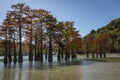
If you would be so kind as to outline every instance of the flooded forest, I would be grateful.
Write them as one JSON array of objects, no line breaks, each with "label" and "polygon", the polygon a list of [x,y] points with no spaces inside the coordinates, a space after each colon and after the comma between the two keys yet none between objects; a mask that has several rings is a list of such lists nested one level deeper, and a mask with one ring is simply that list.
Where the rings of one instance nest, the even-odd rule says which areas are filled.
[{"label": "flooded forest", "polygon": [[120,18],[115,19],[113,20],[105,26],[102,27],[96,30],[91,30],[86,36],[82,37],[79,31],[75,26],[75,22],[73,21],[60,21],[50,12],[44,9],[34,9],[24,3],[18,3],[13,5],[12,5],[10,10],[6,12],[6,18],[5,18],[0,26],[0,80],[35,80],[70,80],[102,80],[100,79],[107,80],[120,80],[120,78],[118,74],[120,74],[119,67],[120,69]]}]

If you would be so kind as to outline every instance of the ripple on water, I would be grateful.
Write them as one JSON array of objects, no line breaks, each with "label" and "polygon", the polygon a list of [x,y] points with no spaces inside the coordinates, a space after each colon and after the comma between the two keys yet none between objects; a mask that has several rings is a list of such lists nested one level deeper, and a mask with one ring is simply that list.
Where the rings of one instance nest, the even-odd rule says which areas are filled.
[{"label": "ripple on water", "polygon": [[50,64],[46,62],[42,64],[40,62],[36,62],[30,63],[27,61],[26,61],[22,64],[21,65],[17,63],[15,66],[13,63],[11,65],[7,65],[7,67],[4,66],[3,63],[0,63],[0,80],[120,80],[120,75],[119,77],[120,71],[120,62],[99,62],[88,60],[80,60],[76,62],[61,62],[63,63],[54,62],[51,64]]}]

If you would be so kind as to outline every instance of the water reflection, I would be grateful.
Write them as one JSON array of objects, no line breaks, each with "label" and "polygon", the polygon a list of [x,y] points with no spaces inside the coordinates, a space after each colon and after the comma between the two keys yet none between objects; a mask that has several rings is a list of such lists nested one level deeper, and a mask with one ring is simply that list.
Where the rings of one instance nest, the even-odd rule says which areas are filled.
[{"label": "water reflection", "polygon": [[4,71],[3,76],[3,80],[7,80],[8,74],[7,75],[8,69],[4,69],[3,73]]},{"label": "water reflection", "polygon": [[[72,62],[66,62],[68,63],[64,62],[59,63],[57,62],[50,63],[46,62],[42,63],[38,62],[31,62],[33,63],[26,61],[22,64],[18,64],[20,63],[15,64],[11,63],[13,64],[8,64],[5,66],[0,66],[0,80],[35,80],[33,79],[38,80],[57,80],[55,79],[62,80],[68,80],[68,78],[71,74],[72,77],[73,75],[77,76],[76,79],[73,76],[74,80],[76,80],[78,79],[80,75],[77,73],[80,73],[75,71],[74,73],[74,69],[76,70],[81,68],[78,68],[80,67],[74,66],[76,64]],[[74,67],[78,67],[77,68],[72,68]],[[4,64],[2,63],[0,63],[0,64]],[[73,78],[69,79],[71,80]]]},{"label": "water reflection", "polygon": [[78,60],[80,61],[72,62],[65,62],[57,63],[59,62],[54,62],[51,64],[47,62],[42,63],[38,62],[30,62],[26,61],[22,64],[16,63],[18,64],[9,64],[5,66],[4,66],[2,62],[0,62],[0,80],[97,80],[111,80],[116,79],[114,80],[119,80],[120,78],[119,73],[120,75],[119,67],[120,69],[120,62],[115,63],[109,62],[110,63],[102,62],[98,62],[87,60]]}]

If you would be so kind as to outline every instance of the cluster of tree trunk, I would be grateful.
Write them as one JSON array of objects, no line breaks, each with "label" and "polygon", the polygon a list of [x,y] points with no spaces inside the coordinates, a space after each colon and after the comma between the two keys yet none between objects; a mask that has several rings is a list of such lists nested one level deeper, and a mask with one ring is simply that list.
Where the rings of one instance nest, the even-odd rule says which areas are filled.
[{"label": "cluster of tree trunk", "polygon": [[86,54],[86,57],[90,57],[91,56],[93,58],[97,57],[96,58],[100,57],[101,58],[105,58],[106,56],[106,52],[107,52],[111,49],[109,47],[110,41],[109,34],[105,33],[101,33],[99,36],[98,34],[96,38],[95,35],[95,31],[91,31],[91,35],[84,37],[83,40],[84,49],[82,50],[85,50]]},{"label": "cluster of tree trunk", "polygon": [[[77,58],[76,56],[76,52],[77,52],[80,50],[81,46],[80,47],[81,41],[81,36],[79,35],[79,31],[76,30],[76,28],[74,28],[74,22],[67,21],[63,22],[57,22],[56,18],[49,12],[43,9],[32,9],[28,6],[23,3],[17,3],[19,4],[12,5],[12,10],[10,11],[6,14],[6,18],[0,28],[0,38],[1,36],[3,43],[4,41],[3,47],[4,45],[4,62],[5,64],[10,63],[13,61],[15,63],[17,62],[22,63],[23,61],[23,55],[26,53],[24,52],[28,53],[29,57],[29,61],[32,62],[33,60],[43,62],[44,58],[49,62],[52,62],[53,60],[53,52],[55,52],[57,53],[58,61],[65,60],[67,61],[70,60],[70,56],[72,60],[73,60]],[[12,56],[13,54],[13,58]],[[44,56],[45,54],[45,58]]]}]

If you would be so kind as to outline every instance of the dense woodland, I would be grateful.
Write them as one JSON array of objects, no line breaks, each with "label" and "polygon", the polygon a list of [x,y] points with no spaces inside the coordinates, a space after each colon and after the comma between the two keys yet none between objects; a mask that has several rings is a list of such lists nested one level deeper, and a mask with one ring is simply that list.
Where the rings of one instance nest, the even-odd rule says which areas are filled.
[{"label": "dense woodland", "polygon": [[82,46],[84,47],[88,47],[84,49],[88,49],[86,51],[88,54],[87,56],[89,56],[89,51],[90,52],[94,55],[92,55],[94,58],[96,52],[96,54],[97,58],[99,53],[101,58],[103,53],[104,57],[107,55],[105,55],[106,51],[108,53],[120,53],[120,18],[116,18],[118,19],[113,20],[108,24],[107,25],[100,28],[95,31],[96,30],[91,30],[91,32],[83,38],[83,41],[86,41],[85,45]]},{"label": "dense woodland", "polygon": [[24,3],[19,3],[11,6],[11,10],[7,12],[6,17],[6,18],[0,26],[0,53],[4,55],[4,62],[5,64],[10,63],[13,61],[14,63],[18,62],[22,63],[23,61],[23,55],[29,55],[29,61],[34,61],[32,60],[43,62],[44,57],[46,61],[51,62],[53,61],[53,54],[57,55],[58,62],[59,61],[63,60],[67,61],[71,59],[71,60],[75,60],[77,57],[77,53],[82,53],[87,54],[88,58],[92,53],[92,57],[106,57],[106,53],[109,52],[120,52],[120,19],[113,20],[112,22],[105,26],[97,30],[93,30],[86,36],[82,38],[81,37],[78,30],[74,27],[74,22],[72,21],[58,21],[49,11],[42,9],[33,9]]},{"label": "dense woodland", "polygon": [[[17,61],[21,63],[23,62],[23,55],[27,54],[28,56],[29,54],[29,61],[34,61],[32,60],[43,62],[43,58],[44,58],[50,62],[54,61],[53,60],[53,52],[57,55],[58,59],[58,61],[64,60],[68,61],[70,58],[70,56],[72,60],[76,58],[76,56],[75,52],[76,52],[79,50],[81,42],[81,35],[80,37],[79,32],[74,26],[74,22],[68,21],[63,21],[59,22],[51,13],[46,10],[42,9],[31,9],[30,7],[23,3],[19,3],[11,6],[12,10],[8,11],[6,15],[6,18],[2,24],[0,28],[0,32],[1,44],[0,42],[1,49],[0,49],[2,54],[4,54],[4,63],[6,64],[7,62],[11,63],[12,61],[16,63]],[[12,56],[13,54],[13,58]]]}]

